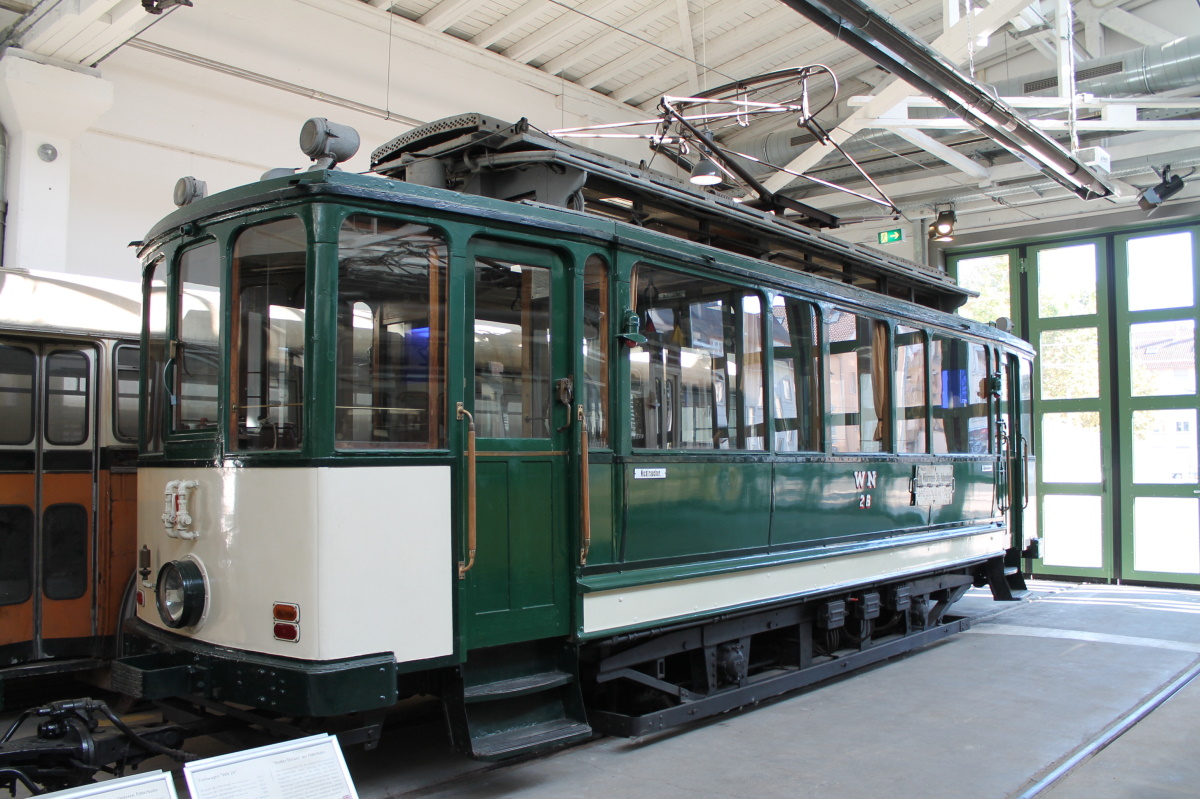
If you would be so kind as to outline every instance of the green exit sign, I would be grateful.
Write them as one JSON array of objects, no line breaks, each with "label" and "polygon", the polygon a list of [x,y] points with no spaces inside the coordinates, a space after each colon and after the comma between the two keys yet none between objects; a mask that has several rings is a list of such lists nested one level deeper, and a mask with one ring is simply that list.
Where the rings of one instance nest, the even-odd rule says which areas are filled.
[{"label": "green exit sign", "polygon": [[887,244],[899,242],[904,240],[903,229],[891,229],[893,230],[882,231],[877,234],[879,244]]}]

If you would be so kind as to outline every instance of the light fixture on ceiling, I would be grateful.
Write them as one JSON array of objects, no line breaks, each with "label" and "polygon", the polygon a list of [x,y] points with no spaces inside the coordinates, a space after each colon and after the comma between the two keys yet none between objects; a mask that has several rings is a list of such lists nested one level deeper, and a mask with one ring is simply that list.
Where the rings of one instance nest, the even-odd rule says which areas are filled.
[{"label": "light fixture on ceiling", "polygon": [[928,229],[930,239],[939,242],[946,242],[953,241],[953,234],[955,225],[957,220],[956,213],[951,209],[940,211],[933,223],[931,223]]},{"label": "light fixture on ceiling", "polygon": [[717,164],[710,157],[705,156],[700,159],[691,170],[689,179],[692,184],[702,186],[712,186],[721,183],[724,179],[723,174]]},{"label": "light fixture on ceiling", "polygon": [[1170,165],[1165,165],[1161,171],[1155,170],[1161,179],[1158,185],[1145,189],[1139,194],[1138,201],[1139,207],[1146,211],[1151,211],[1155,209],[1168,199],[1181,191],[1184,187],[1184,178],[1178,175],[1170,175]]}]

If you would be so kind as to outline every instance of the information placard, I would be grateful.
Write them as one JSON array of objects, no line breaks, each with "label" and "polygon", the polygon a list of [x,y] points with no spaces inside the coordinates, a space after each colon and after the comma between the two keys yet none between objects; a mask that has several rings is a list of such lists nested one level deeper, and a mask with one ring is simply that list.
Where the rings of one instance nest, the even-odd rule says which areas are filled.
[{"label": "information placard", "polygon": [[359,799],[336,738],[325,734],[302,739],[206,759],[185,764],[184,773],[192,799]]},{"label": "information placard", "polygon": [[141,774],[41,795],[47,799],[82,799],[86,797],[90,799],[178,799],[172,775],[167,772],[158,771],[150,773]]}]

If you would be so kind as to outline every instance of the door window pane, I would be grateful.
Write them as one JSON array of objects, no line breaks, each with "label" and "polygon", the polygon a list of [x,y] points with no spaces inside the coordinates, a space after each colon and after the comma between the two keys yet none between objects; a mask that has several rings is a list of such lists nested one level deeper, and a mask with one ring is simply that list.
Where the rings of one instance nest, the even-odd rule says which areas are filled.
[{"label": "door window pane", "polygon": [[1192,235],[1189,231],[1131,239],[1127,244],[1128,266],[1128,292],[1129,310],[1134,311],[1192,306],[1194,297]]},{"label": "door window pane", "polygon": [[774,356],[773,395],[775,422],[775,448],[780,452],[815,451],[821,448],[822,421],[820,411],[821,379],[820,360],[819,315],[815,306],[800,300],[776,296],[773,300],[770,321]]},{"label": "door window pane", "polygon": [[1132,415],[1133,439],[1133,475],[1135,483],[1188,484],[1197,483],[1197,434],[1196,429],[1197,413],[1195,409],[1179,409],[1175,410],[1134,411]]},{"label": "door window pane", "polygon": [[23,348],[0,345],[0,444],[13,445],[23,445],[32,442],[34,429],[34,379],[36,359],[32,351]]},{"label": "door window pane", "polygon": [[1102,526],[1102,511],[1101,498],[1097,496],[1049,495],[1044,497],[1043,511],[1044,565],[1080,568],[1098,568],[1103,566]]},{"label": "door window pane", "polygon": [[23,603],[31,597],[33,577],[33,553],[34,517],[31,509],[23,505],[2,505],[0,509],[0,606]]},{"label": "door window pane", "polygon": [[114,358],[113,402],[114,406],[114,429],[115,437],[122,441],[136,442],[137,437],[140,355],[140,347],[131,345],[122,345],[117,347]]},{"label": "door window pane", "polygon": [[179,260],[179,290],[175,304],[176,323],[175,334],[177,344],[174,356],[176,402],[174,406],[173,431],[184,431],[212,428],[217,417],[220,317],[220,281],[218,248],[215,241],[185,251]]},{"label": "door window pane", "polygon": [[76,445],[85,443],[89,437],[90,383],[90,360],[82,351],[58,351],[50,354],[46,360],[46,410],[45,437],[49,443],[59,445]]},{"label": "door window pane", "polygon": [[1194,394],[1196,389],[1195,370],[1195,320],[1181,320],[1130,325],[1131,392],[1133,396],[1155,396],[1185,394]]},{"label": "door window pane", "polygon": [[836,310],[831,313],[829,322],[830,362],[831,444],[834,452],[877,452],[890,450],[890,378],[887,365],[887,328],[883,322]]},{"label": "door window pane", "polygon": [[1200,574],[1200,501],[1194,498],[1138,497],[1134,499],[1134,568],[1139,571],[1163,572],[1182,574]]},{"label": "door window pane", "polygon": [[474,363],[475,385],[475,422],[478,436],[485,438],[549,438],[552,431],[550,417],[553,404],[551,348],[551,272],[549,268],[495,258],[476,258],[475,282]]},{"label": "door window pane", "polygon": [[964,288],[978,292],[980,296],[969,299],[957,312],[964,317],[989,324],[1000,317],[1011,317],[1010,288],[1010,258],[1008,253],[998,254],[958,260],[955,266],[958,284]]},{"label": "door window pane", "polygon": [[1046,413],[1041,416],[1041,452],[1040,457],[1041,475],[1043,482],[1098,483],[1102,480],[1101,457],[1101,434],[1099,414],[1094,412],[1078,412],[1074,413]]},{"label": "door window pane", "polygon": [[233,391],[236,403],[233,426],[235,447],[240,450],[284,450],[300,448],[303,430],[303,400],[306,346],[306,230],[301,220],[290,218],[247,229],[236,240],[233,257],[235,338],[232,353],[236,370]]},{"label": "door window pane", "polygon": [[1039,315],[1043,318],[1070,316],[1096,313],[1096,245],[1092,243],[1038,251],[1038,297]]},{"label": "door window pane", "polygon": [[746,294],[741,301],[741,313],[735,321],[741,328],[741,345],[736,355],[737,364],[731,364],[731,379],[741,400],[742,413],[738,448],[750,450],[762,450],[766,449],[765,409],[763,403],[763,366],[762,327],[763,323],[762,302],[758,295]]},{"label": "door window pane", "polygon": [[75,599],[86,593],[88,582],[88,512],[81,504],[56,504],[46,508],[43,518],[43,539],[45,550],[42,557],[43,591],[47,598],[56,600]]},{"label": "door window pane", "polygon": [[1041,399],[1067,399],[1094,398],[1099,396],[1099,362],[1097,332],[1096,328],[1074,328],[1072,329],[1046,331],[1041,334],[1038,352],[1041,370],[1040,377]]},{"label": "door window pane", "polygon": [[583,356],[585,379],[582,401],[585,411],[589,447],[609,447],[608,408],[608,345],[610,340],[608,306],[608,265],[600,256],[592,255],[586,260],[584,280],[584,329]]},{"label": "door window pane", "polygon": [[900,421],[900,429],[897,438],[897,451],[903,453],[924,453],[928,451],[926,440],[926,424],[927,402],[926,388],[927,376],[925,357],[925,333],[899,324],[896,330],[896,350],[895,363]]},{"label": "door window pane", "polygon": [[365,215],[353,215],[341,227],[339,248],[336,413],[335,424],[338,447],[428,448],[444,445],[446,273],[447,249],[443,235],[429,227]]}]

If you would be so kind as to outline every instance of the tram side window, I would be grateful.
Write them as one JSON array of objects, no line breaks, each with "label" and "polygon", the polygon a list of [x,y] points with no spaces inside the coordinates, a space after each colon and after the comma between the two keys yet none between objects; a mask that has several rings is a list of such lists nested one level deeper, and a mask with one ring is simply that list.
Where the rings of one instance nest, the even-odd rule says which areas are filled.
[{"label": "tram side window", "polygon": [[61,503],[48,506],[43,513],[43,536],[45,551],[42,558],[42,578],[43,592],[47,598],[55,600],[76,599],[86,594],[88,582],[88,513],[84,506],[73,503]]},{"label": "tram side window", "polygon": [[982,345],[935,335],[931,343],[931,365],[933,389],[933,449],[934,453],[983,454],[989,452],[986,382],[987,366],[985,349]]},{"label": "tram side window", "polygon": [[33,351],[22,348],[0,345],[0,444],[13,445],[24,445],[32,442],[34,431],[34,384],[36,360]]},{"label": "tram side window", "polygon": [[301,447],[306,331],[306,229],[299,219],[289,218],[248,228],[236,238],[233,256],[234,291],[233,302],[234,335],[232,349],[234,379],[231,391],[235,404],[232,423],[234,446],[240,450],[287,450]]},{"label": "tram side window", "polygon": [[178,432],[213,428],[217,417],[220,316],[221,312],[219,291],[220,279],[218,247],[216,242],[211,241],[183,252],[179,262],[178,291],[174,299],[175,339],[174,357],[167,362],[174,370],[176,400],[173,406],[172,430]]},{"label": "tram side window", "polygon": [[927,373],[925,358],[926,352],[926,338],[924,332],[899,324],[896,329],[895,362],[897,395],[900,417],[900,426],[896,443],[898,453],[928,453],[926,434],[927,395],[926,391]]},{"label": "tram side window", "polygon": [[114,355],[114,378],[113,382],[114,428],[115,437],[119,440],[127,442],[137,442],[139,359],[139,347],[130,345],[118,345]]},{"label": "tram side window", "polygon": [[339,236],[336,409],[335,425],[338,448],[426,449],[444,446],[446,276],[447,246],[443,236],[431,227],[357,213],[343,223]]},{"label": "tram side window", "polygon": [[816,308],[809,302],[777,296],[773,299],[770,321],[773,346],[773,393],[775,428],[775,449],[780,452],[815,451],[821,448],[820,379],[820,362],[819,315]]},{"label": "tram side window", "polygon": [[146,376],[143,401],[144,412],[142,438],[142,447],[145,452],[153,453],[162,452],[163,415],[166,405],[166,399],[164,395],[167,360],[167,329],[168,305],[166,289],[165,262],[160,257],[146,269],[144,293],[146,341]]},{"label": "tram side window", "polygon": [[90,360],[82,351],[57,351],[51,353],[46,359],[46,408],[45,435],[47,442],[57,445],[77,445],[85,443],[89,436],[90,398]]},{"label": "tram side window", "polygon": [[582,398],[587,426],[589,446],[604,448],[609,447],[608,412],[608,347],[609,337],[608,294],[608,265],[600,256],[592,255],[585,262],[584,289],[584,348],[583,355],[585,378],[584,392]]},{"label": "tram side window", "polygon": [[32,594],[33,578],[34,519],[32,508],[24,505],[0,505],[0,606],[26,602]]},{"label": "tram side window", "polygon": [[887,363],[887,327],[883,322],[836,309],[830,313],[829,326],[830,355],[828,369],[830,385],[831,444],[833,452],[881,452],[890,449],[890,380]]},{"label": "tram side window", "polygon": [[656,449],[764,449],[765,440],[762,422],[763,392],[761,351],[762,331],[761,299],[753,291],[640,263],[635,283],[637,309],[646,343],[630,350],[632,430],[633,447]]}]

